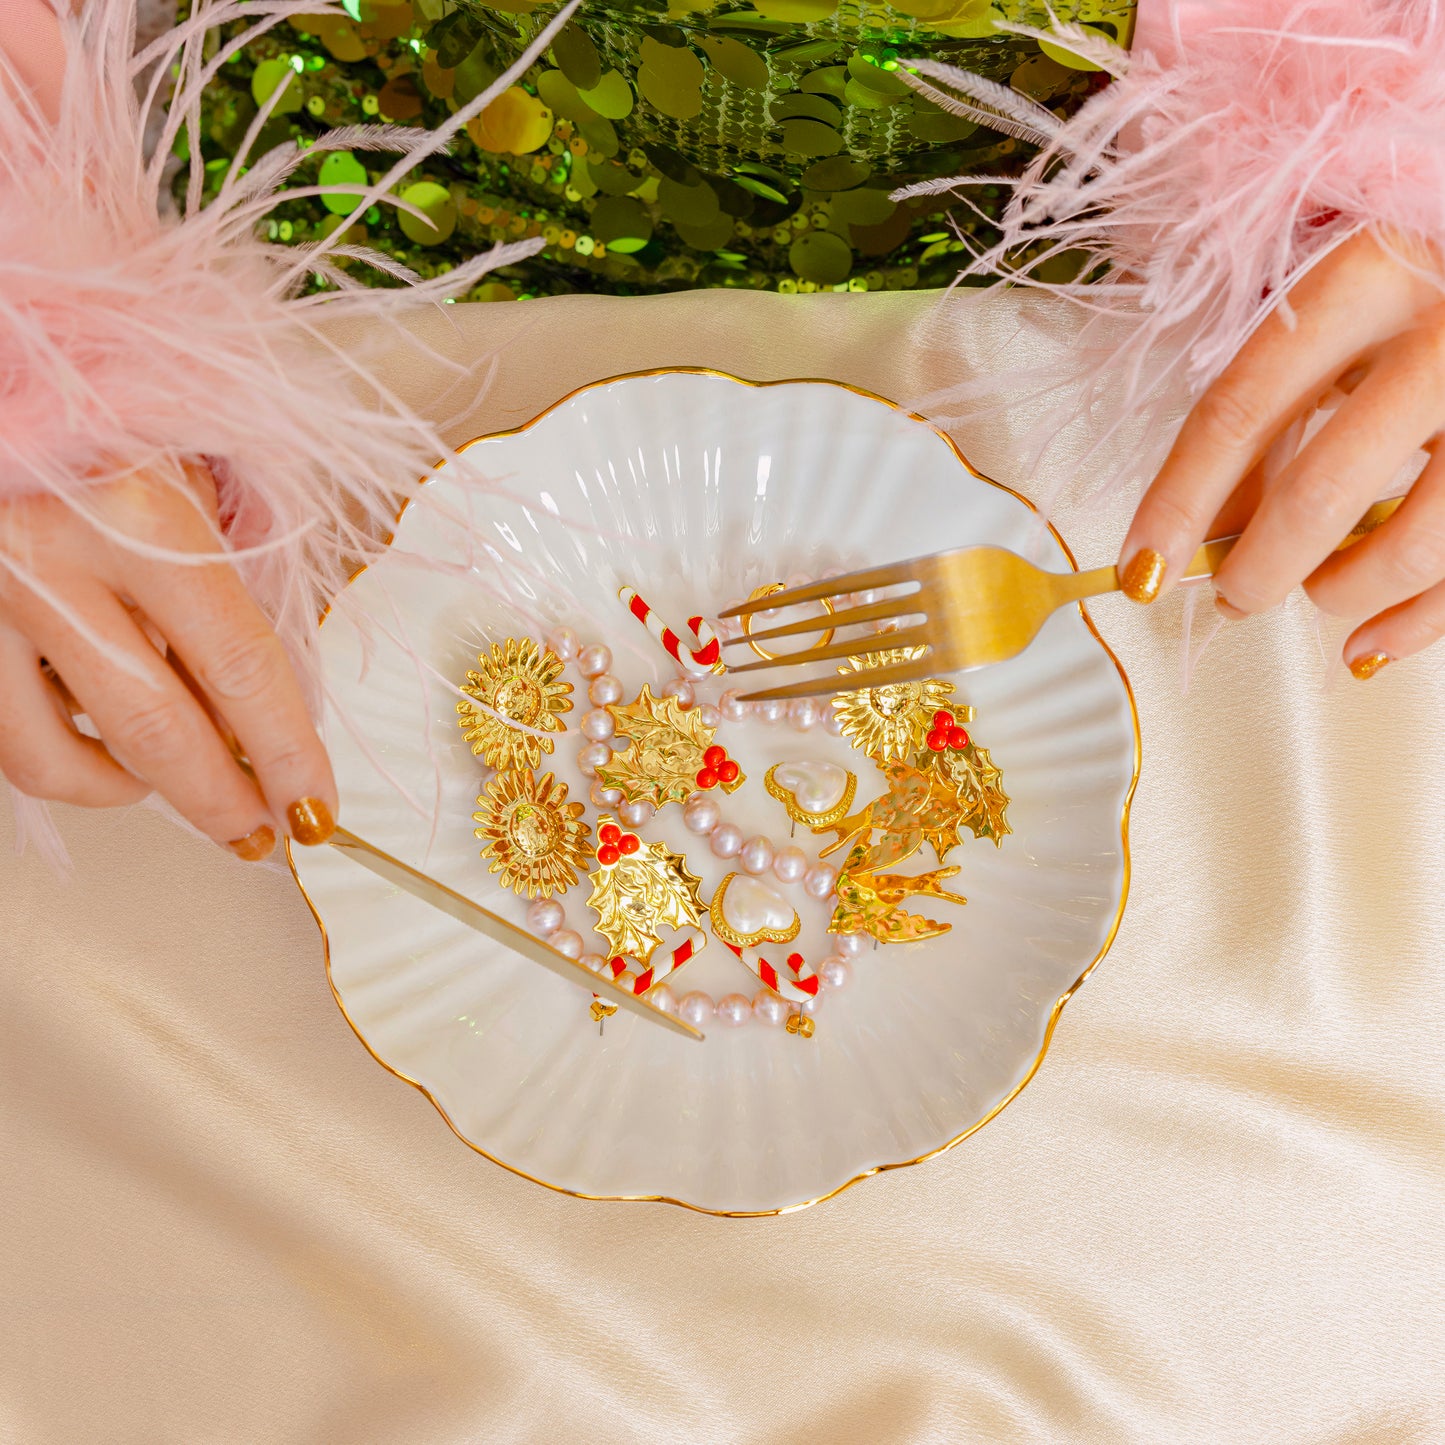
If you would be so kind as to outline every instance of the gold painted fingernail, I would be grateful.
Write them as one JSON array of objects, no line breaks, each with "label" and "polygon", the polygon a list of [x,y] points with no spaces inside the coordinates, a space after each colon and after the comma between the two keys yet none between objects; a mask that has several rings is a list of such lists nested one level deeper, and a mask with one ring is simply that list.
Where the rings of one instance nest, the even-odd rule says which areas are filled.
[{"label": "gold painted fingernail", "polygon": [[1357,658],[1349,663],[1349,669],[1353,677],[1359,680],[1366,680],[1372,677],[1391,661],[1388,655],[1382,652],[1374,652]]},{"label": "gold painted fingernail", "polygon": [[263,825],[244,837],[230,842],[226,845],[243,861],[260,861],[269,856],[274,848],[276,840],[274,830],[268,825]]},{"label": "gold painted fingernail", "polygon": [[1156,599],[1161,589],[1166,568],[1166,560],[1162,554],[1150,548],[1144,548],[1137,552],[1120,574],[1120,589],[1132,600],[1139,603],[1149,603]]},{"label": "gold painted fingernail", "polygon": [[327,804],[319,798],[305,797],[290,805],[286,813],[292,837],[302,845],[316,846],[326,842],[335,830],[335,823]]}]

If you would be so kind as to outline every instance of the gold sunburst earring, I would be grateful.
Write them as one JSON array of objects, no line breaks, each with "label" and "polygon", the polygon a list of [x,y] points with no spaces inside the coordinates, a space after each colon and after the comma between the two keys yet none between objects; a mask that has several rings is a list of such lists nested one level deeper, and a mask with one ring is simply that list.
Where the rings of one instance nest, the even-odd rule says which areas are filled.
[{"label": "gold sunburst earring", "polygon": [[903,758],[923,744],[939,713],[948,712],[964,721],[972,721],[972,709],[952,706],[953,684],[933,678],[871,687],[866,680],[868,671],[912,660],[924,655],[921,647],[878,652],[850,658],[840,670],[846,690],[833,697],[832,704],[841,731],[854,747],[879,762]]},{"label": "gold sunburst earring", "polygon": [[498,769],[533,768],[554,749],[554,740],[541,734],[566,730],[560,715],[571,710],[572,684],[560,680],[565,665],[560,658],[531,639],[507,639],[477,657],[477,668],[469,672],[461,690],[466,696],[457,703],[458,721],[473,752],[490,766]]},{"label": "gold sunburst earring", "polygon": [[583,821],[584,804],[567,801],[568,788],[549,773],[537,779],[529,769],[500,772],[490,780],[478,800],[475,836],[485,842],[480,855],[489,861],[489,872],[500,874],[501,885],[532,898],[564,893],[588,867],[590,826]]}]

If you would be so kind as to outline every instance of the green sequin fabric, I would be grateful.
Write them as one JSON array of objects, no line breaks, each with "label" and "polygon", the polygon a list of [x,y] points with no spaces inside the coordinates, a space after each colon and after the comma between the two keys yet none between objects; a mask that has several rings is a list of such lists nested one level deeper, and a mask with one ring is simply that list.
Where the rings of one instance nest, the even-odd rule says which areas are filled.
[{"label": "green sequin fabric", "polygon": [[[947,285],[967,251],[996,238],[990,220],[1004,200],[995,186],[971,188],[968,203],[948,194],[895,204],[888,192],[916,180],[967,173],[1016,174],[1033,154],[1027,144],[950,114],[908,88],[897,71],[913,57],[939,60],[999,81],[1065,116],[1108,79],[1078,55],[999,28],[1001,20],[1048,29],[1050,13],[1039,0],[896,0],[890,7],[847,0],[748,0],[741,5],[585,3],[540,62],[471,122],[446,155],[427,160],[400,191],[427,219],[375,206],[348,238],[393,255],[424,276],[438,275],[496,242],[542,237],[542,252],[492,275],[467,299],[494,300],[578,291],[629,294],[716,285],[795,292],[895,289]],[[469,0],[346,0],[347,16],[298,17],[249,43],[221,69],[207,96],[202,129],[207,187],[219,187],[250,121],[289,70],[295,78],[260,138],[260,148],[291,137],[306,143],[331,127],[380,119],[434,127],[497,79],[557,8],[521,0],[485,5]],[[270,222],[272,239],[294,243],[332,233],[353,207],[345,193],[283,202]],[[1127,47],[1134,0],[1054,0],[1053,14]],[[296,184],[359,185],[382,174],[389,156],[335,152]]]}]

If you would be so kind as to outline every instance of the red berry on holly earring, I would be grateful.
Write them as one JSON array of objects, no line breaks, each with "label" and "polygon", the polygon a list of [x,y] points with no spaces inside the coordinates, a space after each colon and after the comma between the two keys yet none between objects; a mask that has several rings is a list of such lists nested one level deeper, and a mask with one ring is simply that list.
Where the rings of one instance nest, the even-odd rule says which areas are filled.
[{"label": "red berry on holly earring", "polygon": [[721,783],[728,784],[736,782],[740,775],[740,769],[738,764],[730,759],[725,759],[717,768],[717,776]]},{"label": "red berry on holly earring", "polygon": [[952,713],[947,710],[940,709],[934,713],[933,722],[934,729],[942,729],[952,725],[954,721],[954,717]]},{"label": "red berry on holly earring", "polygon": [[622,835],[619,827],[613,824],[605,824],[599,830],[598,836],[601,844],[616,844]]},{"label": "red berry on holly earring", "polygon": [[969,742],[969,735],[962,727],[954,726],[949,729],[947,735],[947,746],[953,750],[959,750],[967,746]]},{"label": "red berry on holly earring", "polygon": [[620,858],[619,847],[609,843],[605,843],[597,849],[597,861],[604,866],[610,866],[617,863]]},{"label": "red berry on holly earring", "polygon": [[948,734],[939,728],[927,734],[926,743],[929,749],[933,751],[942,751],[948,746]]},{"label": "red berry on holly earring", "polygon": [[721,746],[715,744],[707,748],[703,756],[704,763],[709,769],[718,770],[727,758],[726,750]]},{"label": "red berry on holly earring", "polygon": [[636,853],[640,847],[640,840],[637,835],[629,833],[621,836],[617,846],[621,854],[628,855]]},{"label": "red berry on holly earring", "polygon": [[695,779],[698,788],[704,790],[716,787],[719,782],[719,774],[710,767],[704,767],[697,772]]}]

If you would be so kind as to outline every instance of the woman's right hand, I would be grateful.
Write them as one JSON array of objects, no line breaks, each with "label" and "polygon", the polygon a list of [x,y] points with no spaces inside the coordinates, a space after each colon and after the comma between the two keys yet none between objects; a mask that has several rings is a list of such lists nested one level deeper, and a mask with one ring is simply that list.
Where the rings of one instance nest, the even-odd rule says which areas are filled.
[{"label": "woman's right hand", "polygon": [[[171,561],[165,553],[214,554],[221,549],[214,484],[208,472],[192,468],[183,473],[141,473],[79,491],[71,504],[46,495],[0,502],[0,771],[20,791],[34,797],[97,807],[133,803],[154,789],[193,825],[246,860],[262,859],[273,850],[279,826],[300,843],[321,844],[333,830],[337,799],[331,768],[285,651],[228,559]],[[79,734],[70,716],[77,708],[88,716],[101,740]],[[235,748],[250,761],[255,781],[235,762]]]}]

